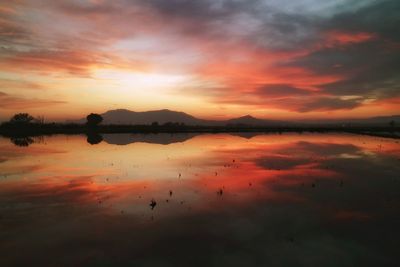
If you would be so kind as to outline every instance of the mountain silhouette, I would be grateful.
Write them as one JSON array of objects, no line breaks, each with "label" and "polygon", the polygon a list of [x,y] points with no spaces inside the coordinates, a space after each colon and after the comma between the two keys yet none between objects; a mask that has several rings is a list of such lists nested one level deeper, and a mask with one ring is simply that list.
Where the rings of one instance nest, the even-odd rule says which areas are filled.
[{"label": "mountain silhouette", "polygon": [[157,121],[160,125],[169,122],[177,122],[186,124],[191,125],[201,125],[205,122],[190,115],[183,112],[172,111],[167,109],[151,111],[141,112],[137,112],[124,109],[119,109],[115,110],[111,110],[101,114],[104,120],[103,124],[150,124]]},{"label": "mountain silhouette", "polygon": [[[233,119],[217,121],[218,120],[208,120],[200,119],[183,112],[174,111],[166,109],[150,111],[140,112],[131,111],[126,109],[117,109],[115,110],[110,110],[104,113],[100,114],[103,118],[102,124],[141,125],[148,125],[156,122],[161,125],[169,122],[178,123],[183,123],[186,125],[213,126],[240,125],[257,126],[261,126],[282,125],[284,122],[269,120],[258,119],[249,115]],[[78,123],[86,123],[85,118],[78,121]]]},{"label": "mountain silhouette", "polygon": [[[117,109],[115,110],[110,110],[104,113],[100,114],[103,118],[102,124],[107,125],[149,125],[156,121],[160,125],[170,122],[175,123],[181,123],[192,126],[267,126],[294,126],[317,125],[340,125],[344,124],[361,125],[389,125],[390,121],[394,121],[396,125],[400,124],[400,115],[375,117],[362,119],[345,119],[315,120],[285,121],[262,119],[256,118],[250,115],[246,115],[241,117],[225,120],[206,120],[198,118],[183,112],[174,111],[166,109],[140,112],[137,112],[125,109]],[[82,119],[73,122],[84,124],[82,123],[86,123],[86,119]]]},{"label": "mountain silhouette", "polygon": [[230,119],[224,122],[227,125],[242,125],[261,126],[272,126],[285,125],[290,124],[287,122],[271,120],[259,119],[254,117],[250,115],[246,115],[238,118]]},{"label": "mountain silhouette", "polygon": [[321,121],[322,120],[306,120],[298,121],[299,125],[305,124],[318,125],[345,125],[349,126],[351,125],[355,126],[360,125],[360,126],[364,125],[369,126],[389,126],[392,121],[395,125],[400,125],[400,115],[393,115],[391,116],[382,116],[366,118],[356,119],[333,119]]}]

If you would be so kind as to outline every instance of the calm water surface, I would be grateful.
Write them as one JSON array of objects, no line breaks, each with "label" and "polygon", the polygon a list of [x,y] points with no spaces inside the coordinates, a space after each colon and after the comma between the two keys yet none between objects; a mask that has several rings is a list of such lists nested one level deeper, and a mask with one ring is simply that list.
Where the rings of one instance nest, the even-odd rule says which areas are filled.
[{"label": "calm water surface", "polygon": [[57,136],[38,138],[34,140],[0,139],[0,266],[400,266],[400,145],[398,140],[346,134],[334,134],[230,135],[226,134],[206,135],[138,135],[121,134],[117,135],[103,135],[103,141],[97,137],[87,140],[86,136]]}]

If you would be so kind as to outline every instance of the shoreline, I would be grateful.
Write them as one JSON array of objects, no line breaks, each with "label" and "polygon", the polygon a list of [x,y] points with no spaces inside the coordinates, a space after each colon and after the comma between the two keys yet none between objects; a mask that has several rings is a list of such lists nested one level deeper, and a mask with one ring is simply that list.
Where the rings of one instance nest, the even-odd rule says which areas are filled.
[{"label": "shoreline", "polygon": [[0,126],[0,136],[7,137],[21,137],[49,135],[64,134],[68,135],[81,134],[89,135],[102,134],[120,134],[124,133],[139,134],[147,134],[168,133],[172,134],[185,133],[273,133],[301,133],[305,132],[316,133],[348,133],[400,139],[400,127],[376,126],[353,126],[349,127],[327,126],[276,126],[266,127],[234,126],[188,126],[184,125],[174,126],[129,125],[101,125],[94,127],[89,127],[85,125],[69,124],[30,124],[28,125],[16,125]]}]

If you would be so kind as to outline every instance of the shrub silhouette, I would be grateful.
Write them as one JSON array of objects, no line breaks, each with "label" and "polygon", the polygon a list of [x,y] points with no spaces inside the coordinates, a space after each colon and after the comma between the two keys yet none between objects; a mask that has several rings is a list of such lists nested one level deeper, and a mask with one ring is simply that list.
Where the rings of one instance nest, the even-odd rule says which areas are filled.
[{"label": "shrub silhouette", "polygon": [[88,126],[92,126],[92,127],[96,126],[102,122],[103,120],[102,116],[98,114],[92,113],[87,116],[87,124]]},{"label": "shrub silhouette", "polygon": [[13,144],[17,146],[26,147],[35,142],[34,141],[32,138],[28,137],[11,137],[11,139],[10,139]]},{"label": "shrub silhouette", "polygon": [[15,124],[26,124],[31,123],[34,119],[35,118],[27,113],[19,113],[17,114],[16,114],[11,118],[9,122]]}]

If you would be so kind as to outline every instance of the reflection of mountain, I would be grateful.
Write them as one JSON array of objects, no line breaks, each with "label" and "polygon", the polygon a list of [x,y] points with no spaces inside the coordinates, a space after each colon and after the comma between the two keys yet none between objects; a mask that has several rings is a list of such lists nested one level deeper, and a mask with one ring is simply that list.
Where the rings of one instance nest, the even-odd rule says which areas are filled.
[{"label": "reflection of mountain", "polygon": [[162,144],[165,145],[173,143],[183,142],[192,138],[199,134],[191,133],[183,133],[175,134],[163,133],[158,134],[103,134],[103,139],[106,143],[110,144],[119,145],[125,145],[138,142],[158,144]]},{"label": "reflection of mountain", "polygon": [[240,138],[250,139],[256,136],[263,135],[267,134],[266,133],[256,132],[233,132],[228,134],[230,134],[230,135],[235,136],[242,137]]}]

